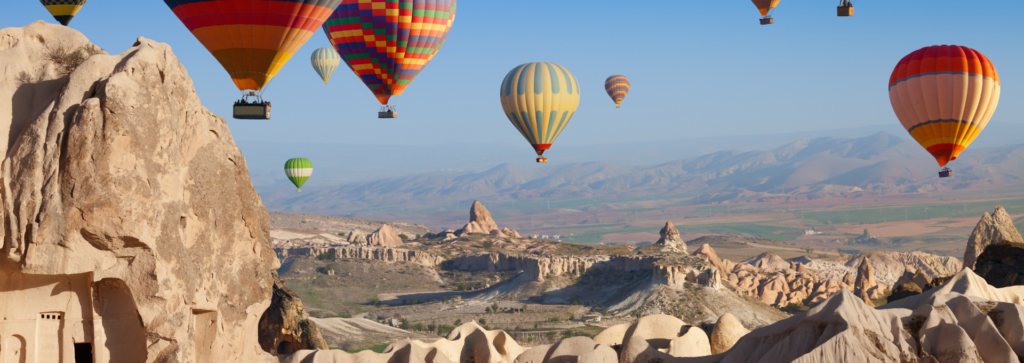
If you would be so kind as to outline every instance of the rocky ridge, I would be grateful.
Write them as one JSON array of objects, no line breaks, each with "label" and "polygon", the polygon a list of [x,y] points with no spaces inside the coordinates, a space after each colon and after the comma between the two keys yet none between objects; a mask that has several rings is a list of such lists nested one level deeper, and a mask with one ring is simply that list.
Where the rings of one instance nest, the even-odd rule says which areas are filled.
[{"label": "rocky ridge", "polygon": [[969,237],[963,260],[963,266],[967,268],[973,269],[978,257],[988,245],[999,243],[1024,243],[1024,239],[1014,226],[1012,219],[1002,206],[996,206],[994,211],[991,215],[987,213],[984,214]]},{"label": "rocky ridge", "polygon": [[[7,335],[38,336],[8,322],[60,315],[60,333],[65,339],[91,343],[96,361],[153,362],[277,362],[259,346],[256,328],[263,312],[270,305],[273,282],[270,272],[278,263],[271,248],[268,215],[252,185],[244,158],[234,142],[226,122],[202,106],[187,72],[168,45],[141,37],[122,54],[106,55],[74,29],[38,21],[24,27],[0,29],[0,127],[8,137],[0,141],[4,157],[0,193],[4,224],[0,263],[0,325]],[[39,348],[40,360],[70,361],[73,351]],[[5,343],[3,355],[14,354]],[[80,50],[80,58],[66,56]]]}]

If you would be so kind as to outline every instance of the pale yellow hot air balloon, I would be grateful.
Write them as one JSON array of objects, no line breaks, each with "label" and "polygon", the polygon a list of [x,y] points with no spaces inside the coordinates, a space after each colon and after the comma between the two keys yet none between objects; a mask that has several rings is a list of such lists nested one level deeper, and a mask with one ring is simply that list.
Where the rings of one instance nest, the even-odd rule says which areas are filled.
[{"label": "pale yellow hot air balloon", "polygon": [[564,67],[554,63],[537,62],[520,65],[507,74],[500,88],[500,99],[505,114],[516,128],[531,144],[538,156],[537,162],[544,163],[548,160],[542,156],[570,121],[580,103],[580,87],[574,76]]}]

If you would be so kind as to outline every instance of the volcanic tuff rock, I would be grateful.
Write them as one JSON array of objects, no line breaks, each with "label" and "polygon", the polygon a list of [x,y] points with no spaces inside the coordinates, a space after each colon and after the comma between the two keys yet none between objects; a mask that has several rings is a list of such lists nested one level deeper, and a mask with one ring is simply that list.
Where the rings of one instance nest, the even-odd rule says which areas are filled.
[{"label": "volcanic tuff rock", "polygon": [[711,354],[720,354],[725,352],[732,348],[738,340],[750,332],[731,313],[726,313],[721,316],[715,325],[710,336]]},{"label": "volcanic tuff rock", "polygon": [[509,228],[499,229],[499,228],[484,205],[477,199],[472,205],[470,211],[470,222],[454,233],[457,235],[470,234],[490,234],[500,238],[522,238],[516,231]]},{"label": "volcanic tuff rock", "polygon": [[433,267],[444,262],[444,258],[420,251],[400,248],[396,248],[361,246],[355,247],[310,247],[288,248],[275,248],[275,251],[282,260],[290,256],[310,256],[315,257],[325,253],[333,253],[336,258],[347,259],[356,259],[373,260],[385,262],[409,262],[429,267]]},{"label": "volcanic tuff rock", "polygon": [[943,276],[950,276],[961,270],[964,266],[957,258],[946,256],[938,256],[919,251],[909,252],[902,252],[883,251],[879,252],[870,252],[853,256],[846,260],[845,265],[851,271],[857,271],[866,256],[875,271],[874,275],[878,285],[886,287],[893,287],[899,279],[910,268],[922,273],[930,279]]},{"label": "volcanic tuff rock", "polygon": [[[59,48],[75,50],[91,44],[81,33],[66,27],[38,21],[22,28],[0,29],[0,127],[9,138],[0,140],[4,171],[0,181],[4,227],[0,260],[0,321],[0,332],[31,337],[30,344],[70,347],[71,341],[92,343],[95,361],[152,362],[272,362],[277,360],[261,349],[256,335],[259,319],[270,303],[273,282],[270,272],[278,264],[270,245],[268,215],[252,185],[245,162],[224,120],[203,107],[185,70],[168,45],[143,38],[122,54],[89,56],[66,77],[57,68],[74,64],[55,64],[49,56]],[[45,315],[61,315],[60,324],[52,323],[52,338],[11,321],[39,321]],[[39,360],[73,362],[73,349],[29,349],[40,353]],[[4,355],[14,353],[4,344]]]},{"label": "volcanic tuff rock", "polygon": [[270,306],[264,313],[259,323],[259,339],[261,347],[266,351],[275,354],[286,356],[303,349],[329,349],[316,324],[311,321],[298,297],[286,288],[276,273],[273,273],[274,281],[274,289]]},{"label": "volcanic tuff rock", "polygon": [[982,217],[969,237],[964,256],[963,262],[963,266],[967,268],[973,269],[978,257],[987,246],[991,244],[1007,242],[1024,243],[1024,239],[1014,226],[1012,219],[1001,205],[996,207],[992,215],[985,213]]},{"label": "volcanic tuff rock", "polygon": [[596,342],[588,337],[574,337],[565,339],[550,345],[542,345],[530,349],[518,356],[515,360],[516,363],[545,363],[568,362],[607,363],[618,363],[617,352],[608,346]]},{"label": "volcanic tuff rock", "polygon": [[671,221],[667,221],[665,226],[660,231],[660,239],[654,243],[660,245],[664,245],[666,250],[675,251],[686,253],[687,251],[687,247],[676,227],[675,227]]},{"label": "volcanic tuff rock", "polygon": [[870,305],[870,300],[879,298],[882,293],[879,288],[875,278],[875,274],[874,269],[868,259],[864,258],[858,269],[858,274],[854,286],[854,293],[860,297],[866,297],[864,301]]},{"label": "volcanic tuff rock", "polygon": [[400,247],[404,245],[404,242],[398,235],[388,224],[385,224],[367,237],[367,242],[370,246],[393,247]]},{"label": "volcanic tuff rock", "polygon": [[923,292],[922,288],[914,282],[907,282],[897,286],[893,291],[891,295],[887,297],[887,302],[890,303],[905,298],[919,294]]},{"label": "volcanic tuff rock", "polygon": [[693,256],[683,256],[680,258],[669,258],[658,261],[654,263],[654,267],[653,282],[659,283],[678,288],[683,288],[687,282],[698,285],[705,286],[718,290],[722,288],[721,274],[717,268],[705,259]]},{"label": "volcanic tuff rock", "polygon": [[[801,272],[789,267],[790,263],[769,252],[761,255],[751,260],[761,266],[766,266],[773,269],[767,270],[745,263],[735,264],[728,260],[723,260],[722,265],[733,266],[723,277],[738,291],[757,298],[765,304],[781,307],[791,303],[805,305],[811,305],[822,301],[840,289],[851,289],[848,284],[838,281],[822,277],[806,269]],[[706,247],[701,246],[702,255],[716,255],[710,246]],[[781,269],[783,262],[786,267]]]},{"label": "volcanic tuff rock", "polygon": [[693,255],[707,259],[711,263],[722,273],[727,273],[729,270],[724,262],[710,246],[709,244],[705,243],[695,251],[694,251]]},{"label": "volcanic tuff rock", "polygon": [[764,252],[764,253],[744,262],[745,263],[766,271],[770,271],[774,272],[792,268],[792,264],[776,254],[772,252]]},{"label": "volcanic tuff rock", "polygon": [[365,233],[357,229],[356,229],[349,232],[347,237],[347,241],[351,243],[358,244],[365,244],[368,242]]},{"label": "volcanic tuff rock", "polygon": [[1017,285],[1024,285],[1024,244],[1018,243],[1003,243],[988,245],[978,258],[974,271],[991,285],[997,287],[1003,287]]}]

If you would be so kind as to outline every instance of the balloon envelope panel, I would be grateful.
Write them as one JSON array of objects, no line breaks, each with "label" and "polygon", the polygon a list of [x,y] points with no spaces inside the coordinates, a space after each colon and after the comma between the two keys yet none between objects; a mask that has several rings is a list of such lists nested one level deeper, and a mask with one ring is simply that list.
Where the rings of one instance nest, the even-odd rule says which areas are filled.
[{"label": "balloon envelope panel", "polygon": [[568,69],[555,63],[537,62],[520,65],[508,73],[501,86],[500,99],[505,114],[516,128],[531,144],[539,155],[551,145],[572,118],[580,102],[580,88],[576,79]]},{"label": "balloon envelope panel", "polygon": [[63,25],[67,26],[72,19],[78,12],[86,2],[88,0],[40,0],[42,4],[55,19]]},{"label": "balloon envelope panel", "polygon": [[974,49],[953,45],[943,45],[922,48],[905,56],[896,66],[889,79],[889,95],[893,109],[901,123],[914,139],[935,157],[941,167],[957,157],[978,136],[991,118],[998,104],[1001,86],[997,71],[989,59]]},{"label": "balloon envelope panel", "polygon": [[346,63],[371,91],[381,104],[387,104],[391,96],[400,95],[437,53],[443,44],[454,21],[456,10],[456,0],[345,0],[322,26],[328,38]]},{"label": "balloon envelope panel", "polygon": [[261,90],[294,54],[323,23],[342,0],[163,0],[192,33],[214,56],[231,76],[239,90]]}]

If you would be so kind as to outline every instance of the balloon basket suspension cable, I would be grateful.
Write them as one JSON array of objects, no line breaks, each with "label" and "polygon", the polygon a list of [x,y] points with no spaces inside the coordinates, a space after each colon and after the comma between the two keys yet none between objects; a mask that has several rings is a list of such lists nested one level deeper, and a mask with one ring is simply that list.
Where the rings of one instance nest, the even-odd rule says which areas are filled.
[{"label": "balloon basket suspension cable", "polygon": [[946,178],[950,177],[954,174],[953,173],[951,169],[947,167],[945,167],[939,171],[939,177],[942,178]]},{"label": "balloon basket suspension cable", "polygon": [[388,119],[397,118],[397,106],[383,105],[380,109],[378,113],[378,118],[383,119]]},{"label": "balloon basket suspension cable", "polygon": [[246,93],[243,91],[242,98],[234,103],[233,108],[233,118],[238,119],[252,119],[263,120],[270,119],[271,109],[271,103],[263,100],[260,94],[258,94],[254,91],[250,91]]}]

